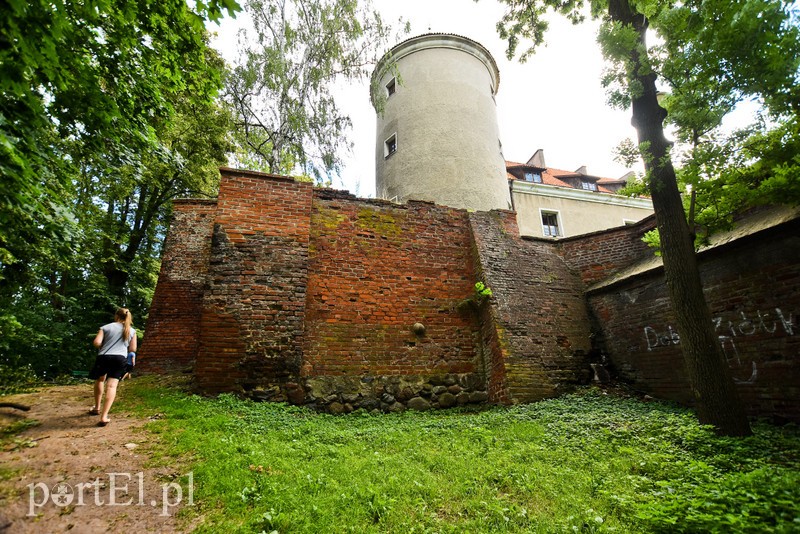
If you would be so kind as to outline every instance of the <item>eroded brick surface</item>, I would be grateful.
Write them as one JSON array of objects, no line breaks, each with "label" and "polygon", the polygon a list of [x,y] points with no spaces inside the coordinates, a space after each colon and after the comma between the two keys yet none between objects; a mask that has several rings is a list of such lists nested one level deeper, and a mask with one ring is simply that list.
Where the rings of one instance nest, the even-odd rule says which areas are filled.
[{"label": "eroded brick surface", "polygon": [[578,275],[569,269],[552,242],[522,240],[516,232],[516,221],[513,212],[470,213],[483,278],[492,289],[494,309],[488,310],[496,332],[483,333],[490,347],[490,392],[493,399],[503,402],[528,402],[556,395],[568,385],[588,382],[589,356],[591,346],[588,316],[582,295],[583,285]]},{"label": "eroded brick surface", "polygon": [[[141,369],[156,372],[192,370],[203,393],[238,392],[255,398],[313,405],[338,414],[358,409],[393,411],[445,407],[484,402],[526,402],[552,396],[592,379],[591,367],[605,354],[619,377],[658,397],[687,402],[691,399],[670,308],[660,270],[629,268],[651,254],[640,239],[654,221],[558,241],[519,238],[514,212],[500,211],[471,213],[417,201],[400,206],[385,201],[358,199],[345,192],[314,189],[310,184],[259,173],[223,169],[218,201],[177,201],[139,361]],[[751,413],[800,420],[800,327],[796,324],[800,309],[800,224],[796,219],[748,238],[739,238],[700,256],[706,292],[722,344]],[[486,282],[494,294],[487,302],[476,300],[473,287],[478,279]]]},{"label": "eroded brick surface", "polygon": [[[706,297],[719,338],[745,404],[751,414],[800,421],[800,330],[798,323],[800,307],[800,225],[797,220],[790,224],[775,228],[698,255]],[[603,328],[600,344],[610,357],[619,376],[654,396],[691,404],[692,398],[683,366],[680,342],[661,269],[591,293],[589,302],[598,322]]]},{"label": "eroded brick surface", "polygon": [[192,200],[179,200],[174,202],[172,223],[165,242],[159,279],[150,310],[145,339],[141,345],[137,359],[137,369],[146,372],[164,372],[193,370],[200,340],[199,331],[203,298],[211,251],[211,237],[217,205],[216,201]]}]

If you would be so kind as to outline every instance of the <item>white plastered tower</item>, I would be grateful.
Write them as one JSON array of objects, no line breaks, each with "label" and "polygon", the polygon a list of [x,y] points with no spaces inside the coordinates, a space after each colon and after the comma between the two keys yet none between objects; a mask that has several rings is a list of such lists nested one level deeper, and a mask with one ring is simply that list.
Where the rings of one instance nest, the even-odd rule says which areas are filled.
[{"label": "white plastered tower", "polygon": [[410,199],[432,201],[442,205],[473,210],[509,209],[511,205],[504,158],[501,149],[494,96],[499,86],[499,72],[493,57],[482,45],[465,37],[449,34],[425,34],[401,42],[384,55],[373,72],[373,103],[377,112],[376,163],[376,192],[378,197],[402,203]]}]

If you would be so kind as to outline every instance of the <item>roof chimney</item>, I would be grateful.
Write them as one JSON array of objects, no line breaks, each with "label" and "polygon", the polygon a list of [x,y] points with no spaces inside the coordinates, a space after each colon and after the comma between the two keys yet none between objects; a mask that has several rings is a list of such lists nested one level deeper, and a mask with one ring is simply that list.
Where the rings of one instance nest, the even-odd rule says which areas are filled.
[{"label": "roof chimney", "polygon": [[538,149],[531,157],[527,162],[526,165],[536,167],[542,168],[546,168],[544,153],[543,149]]},{"label": "roof chimney", "polygon": [[584,165],[583,165],[575,171],[577,173],[583,175],[587,175],[587,167]]}]

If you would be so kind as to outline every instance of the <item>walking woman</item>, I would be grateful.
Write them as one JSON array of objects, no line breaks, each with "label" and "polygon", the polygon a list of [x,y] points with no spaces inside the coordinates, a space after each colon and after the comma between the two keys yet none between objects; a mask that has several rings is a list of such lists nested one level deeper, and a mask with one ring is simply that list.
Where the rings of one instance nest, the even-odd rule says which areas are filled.
[{"label": "walking woman", "polygon": [[[95,364],[89,374],[89,378],[94,379],[94,405],[89,413],[93,415],[100,415],[98,426],[106,426],[110,421],[108,415],[116,396],[117,385],[126,372],[127,353],[137,351],[137,340],[135,331],[132,325],[132,317],[129,310],[125,308],[117,308],[113,322],[105,325],[100,328],[92,344],[98,349],[98,354]],[[105,399],[102,403],[103,395],[105,389]]]}]

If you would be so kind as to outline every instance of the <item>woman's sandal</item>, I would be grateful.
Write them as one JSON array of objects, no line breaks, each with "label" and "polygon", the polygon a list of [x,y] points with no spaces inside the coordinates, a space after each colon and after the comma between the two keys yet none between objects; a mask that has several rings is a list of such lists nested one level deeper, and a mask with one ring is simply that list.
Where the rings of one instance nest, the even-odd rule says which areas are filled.
[{"label": "woman's sandal", "polygon": [[111,421],[112,420],[107,420],[109,421],[101,421],[97,423],[97,426],[100,427],[104,427],[108,425]]},{"label": "woman's sandal", "polygon": [[88,415],[98,415],[100,414],[99,409],[95,408],[93,408],[88,411]]}]

